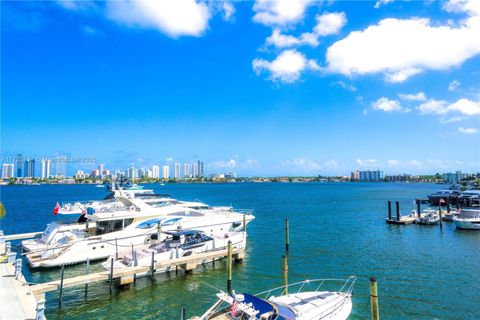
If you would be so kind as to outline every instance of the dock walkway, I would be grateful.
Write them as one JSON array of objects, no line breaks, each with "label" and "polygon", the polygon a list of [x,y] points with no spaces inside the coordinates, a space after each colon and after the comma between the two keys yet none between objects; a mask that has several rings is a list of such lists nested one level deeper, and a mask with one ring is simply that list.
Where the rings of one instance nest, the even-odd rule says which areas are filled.
[{"label": "dock walkway", "polygon": [[0,320],[6,319],[10,320],[17,319],[36,319],[37,312],[36,310],[37,302],[35,297],[31,291],[29,286],[21,275],[17,280],[15,277],[15,267],[13,264],[5,263],[0,263]]}]

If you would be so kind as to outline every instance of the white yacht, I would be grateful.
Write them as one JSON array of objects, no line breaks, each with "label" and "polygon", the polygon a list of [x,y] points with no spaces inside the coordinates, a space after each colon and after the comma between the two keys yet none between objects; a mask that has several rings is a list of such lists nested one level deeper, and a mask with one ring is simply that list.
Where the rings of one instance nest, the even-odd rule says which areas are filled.
[{"label": "white yacht", "polygon": [[339,291],[327,291],[321,290],[322,286],[329,283],[339,281],[334,279],[323,279],[307,280],[286,286],[273,289],[254,295],[246,293],[237,294],[233,291],[231,294],[221,291],[217,295],[218,301],[204,314],[200,317],[195,317],[191,320],[222,320],[231,319],[254,320],[282,320],[286,319],[307,320],[329,319],[332,320],[347,320],[352,310],[352,291],[357,277],[351,277],[346,280],[340,280],[344,283]]},{"label": "white yacht", "polygon": [[462,208],[457,216],[453,217],[453,220],[455,224],[457,229],[472,230],[480,230],[480,207],[470,207],[466,208]]},{"label": "white yacht", "polygon": [[[166,239],[160,242],[138,246],[134,248],[125,250],[113,254],[106,262],[102,263],[102,267],[109,271],[111,267],[111,259],[113,259],[113,270],[119,270],[134,266],[151,266],[153,254],[154,263],[165,262],[169,260],[187,256],[193,256],[202,253],[226,249],[230,240],[233,248],[245,248],[246,242],[246,232],[234,232],[212,233],[208,236],[203,231],[195,230],[180,230],[178,231],[172,231],[164,232],[166,235]],[[155,272],[162,272],[169,271],[170,268],[158,269]],[[142,276],[148,273],[141,273],[136,276]]]},{"label": "white yacht", "polygon": [[53,224],[48,226],[41,238],[22,242],[22,246],[29,251],[25,254],[30,267],[53,267],[84,262],[88,259],[93,260],[106,259],[121,248],[149,244],[155,241],[161,241],[162,231],[170,231],[192,229],[203,231],[208,235],[216,233],[240,231],[245,230],[245,225],[254,219],[251,210],[234,210],[230,207],[211,207],[204,203],[179,201],[172,198],[150,194],[136,194],[132,191],[120,191],[114,198],[124,205],[119,209],[99,206],[95,208],[89,207],[84,215],[85,222],[71,225]]}]

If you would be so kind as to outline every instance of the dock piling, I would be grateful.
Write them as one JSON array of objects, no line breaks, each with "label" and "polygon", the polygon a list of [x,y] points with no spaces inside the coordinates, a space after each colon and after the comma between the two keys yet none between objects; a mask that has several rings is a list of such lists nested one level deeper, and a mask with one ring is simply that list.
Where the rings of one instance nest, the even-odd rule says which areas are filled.
[{"label": "dock piling", "polygon": [[[90,260],[91,259],[87,258],[86,265],[86,275],[90,274]],[[88,289],[88,283],[86,283],[85,286],[85,295],[87,295]]]},{"label": "dock piling", "polygon": [[186,317],[186,308],[184,307],[182,307],[181,314],[181,320],[184,320],[188,319]]},{"label": "dock piling", "polygon": [[443,229],[442,216],[442,211],[441,204],[439,204],[439,216],[440,220],[439,221],[440,229]]},{"label": "dock piling", "polygon": [[110,268],[109,281],[109,290],[111,296],[113,289],[113,274],[114,260],[115,259],[111,258]]},{"label": "dock piling", "polygon": [[156,253],[152,252],[151,263],[151,282],[153,283],[155,279],[154,275],[155,271],[154,266],[155,262],[154,258],[155,254]]},{"label": "dock piling", "polygon": [[420,199],[416,199],[417,212],[417,216],[420,217],[421,213],[421,203]]},{"label": "dock piling", "polygon": [[392,211],[391,202],[392,201],[388,200],[388,220],[392,220]]},{"label": "dock piling", "polygon": [[118,259],[118,247],[117,238],[115,238],[115,243],[116,255],[116,259]]},{"label": "dock piling", "polygon": [[228,241],[227,260],[227,290],[230,294],[232,290],[232,245],[231,240]]},{"label": "dock piling", "polygon": [[287,217],[285,220],[285,244],[286,252],[288,255],[289,249],[289,222]]},{"label": "dock piling", "polygon": [[374,320],[380,320],[379,316],[378,295],[377,282],[374,277],[370,277],[370,294],[371,314],[371,319]]},{"label": "dock piling", "polygon": [[399,201],[396,201],[396,217],[397,221],[400,221],[400,210]]},{"label": "dock piling", "polygon": [[283,279],[284,293],[286,295],[288,295],[288,258],[285,256],[283,256],[282,259],[282,271]]},{"label": "dock piling", "polygon": [[63,289],[64,277],[64,273],[65,265],[62,265],[61,268],[61,276],[59,288],[59,308],[63,307],[62,306]]},{"label": "dock piling", "polygon": [[247,229],[246,218],[246,214],[243,214],[243,226],[244,230],[243,230],[246,234]]}]

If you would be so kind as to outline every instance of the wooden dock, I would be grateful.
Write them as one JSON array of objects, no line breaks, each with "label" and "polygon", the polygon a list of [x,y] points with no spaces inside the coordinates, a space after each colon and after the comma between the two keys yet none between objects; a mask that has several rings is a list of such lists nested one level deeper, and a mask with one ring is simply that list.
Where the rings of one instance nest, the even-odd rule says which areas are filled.
[{"label": "wooden dock", "polygon": [[[63,288],[73,287],[98,282],[113,280],[120,284],[125,284],[133,281],[133,276],[137,274],[142,274],[146,273],[151,276],[151,266],[138,266],[134,267],[129,267],[113,271],[112,275],[107,271],[89,274],[63,279]],[[166,268],[177,267],[191,273],[197,266],[210,261],[217,260],[227,257],[228,249],[226,249],[216,251],[203,253],[197,255],[177,258],[154,264],[154,270],[162,270]],[[56,291],[61,289],[61,279],[40,284],[31,285],[29,290],[36,296],[41,295],[47,292]],[[244,249],[233,249],[232,256],[235,261],[241,261],[244,257]]]}]

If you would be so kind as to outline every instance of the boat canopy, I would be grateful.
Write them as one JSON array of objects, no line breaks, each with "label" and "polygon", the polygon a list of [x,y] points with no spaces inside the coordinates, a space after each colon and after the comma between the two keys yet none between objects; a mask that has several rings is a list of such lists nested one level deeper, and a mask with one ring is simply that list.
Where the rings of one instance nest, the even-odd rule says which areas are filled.
[{"label": "boat canopy", "polygon": [[[278,309],[275,306],[268,302],[260,298],[250,294],[246,293],[242,293],[244,299],[241,302],[247,305],[251,304],[254,309],[258,311],[258,315],[260,315],[271,312],[274,313],[278,313]],[[278,319],[283,319],[281,318],[275,318]],[[289,319],[291,318],[287,318],[285,319]],[[296,318],[292,318],[290,319],[294,319]]]},{"label": "boat canopy", "polygon": [[184,236],[189,236],[199,234],[204,234],[204,232],[199,230],[180,230],[176,231],[164,231],[163,233],[174,236],[179,236],[177,237]]}]

